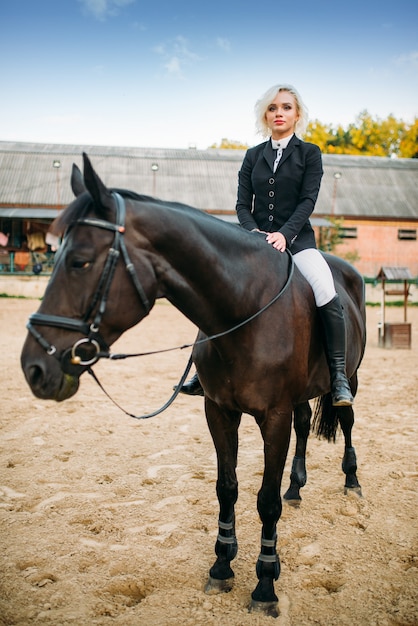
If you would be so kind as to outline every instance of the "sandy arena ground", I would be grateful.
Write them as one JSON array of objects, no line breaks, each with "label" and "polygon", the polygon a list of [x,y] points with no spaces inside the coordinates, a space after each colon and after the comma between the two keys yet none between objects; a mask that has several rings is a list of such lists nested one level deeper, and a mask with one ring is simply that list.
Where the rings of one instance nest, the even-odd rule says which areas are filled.
[{"label": "sandy arena ground", "polygon": [[[344,477],[340,468],[344,442],[340,435],[335,446],[311,437],[308,454],[308,481],[299,510],[286,506],[278,527],[282,575],[276,584],[281,614],[278,619],[248,613],[247,606],[256,581],[255,565],[259,550],[260,525],[255,505],[262,472],[262,441],[251,417],[244,416],[240,432],[239,466],[240,494],[236,510],[239,551],[234,563],[235,586],[229,594],[206,596],[202,590],[212,562],[217,531],[216,456],[204,418],[202,398],[179,397],[165,413],[148,421],[136,421],[115,408],[86,373],[76,396],[62,404],[35,399],[24,381],[19,362],[27,317],[38,308],[39,300],[0,299],[1,388],[3,393],[0,444],[0,625],[224,626],[269,625],[284,626],[402,626],[418,624],[417,478],[418,474],[418,308],[408,310],[413,333],[411,350],[390,350],[377,347],[378,309],[368,309],[368,344],[359,379],[354,437],[364,498],[343,494]],[[158,408],[166,401],[183,370],[190,353],[186,350],[121,362],[102,362],[94,368],[109,392],[129,411],[139,414]],[[119,340],[113,351],[146,351],[193,342],[196,328],[166,302],[159,302],[146,320]],[[287,488],[294,443],[293,438],[283,484]],[[388,309],[388,317],[401,322],[401,309]]]}]

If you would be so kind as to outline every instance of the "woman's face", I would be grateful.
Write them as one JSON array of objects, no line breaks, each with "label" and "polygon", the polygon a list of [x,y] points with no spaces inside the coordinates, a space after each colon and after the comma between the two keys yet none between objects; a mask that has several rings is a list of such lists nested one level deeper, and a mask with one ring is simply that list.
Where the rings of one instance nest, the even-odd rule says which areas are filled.
[{"label": "woman's face", "polygon": [[294,133],[296,123],[299,118],[296,101],[293,95],[287,91],[280,91],[269,105],[265,114],[266,123],[271,132],[274,139],[284,138]]}]

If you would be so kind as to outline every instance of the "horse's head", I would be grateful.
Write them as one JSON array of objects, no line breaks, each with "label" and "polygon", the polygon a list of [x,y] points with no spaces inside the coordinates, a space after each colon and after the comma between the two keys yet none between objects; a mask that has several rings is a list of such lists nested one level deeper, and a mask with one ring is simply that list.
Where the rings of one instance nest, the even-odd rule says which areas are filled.
[{"label": "horse's head", "polygon": [[[139,235],[132,226],[132,216],[126,212],[125,201],[120,194],[114,193],[105,186],[94,170],[87,156],[84,154],[84,177],[74,164],[71,183],[76,199],[64,210],[51,227],[52,232],[63,237],[62,243],[56,255],[54,270],[38,312],[31,316],[28,325],[29,332],[22,350],[21,363],[27,382],[36,396],[45,399],[65,400],[75,394],[78,388],[80,375],[102,355],[107,353],[109,347],[123,332],[137,323],[148,313],[156,298],[155,276],[151,264],[138,243]],[[135,241],[135,247],[128,245]]]}]

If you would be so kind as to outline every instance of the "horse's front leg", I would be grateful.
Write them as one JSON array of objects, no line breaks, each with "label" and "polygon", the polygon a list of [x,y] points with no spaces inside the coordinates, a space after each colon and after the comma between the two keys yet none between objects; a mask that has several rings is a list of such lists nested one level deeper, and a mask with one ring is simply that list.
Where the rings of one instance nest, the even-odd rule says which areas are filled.
[{"label": "horse's front leg", "polygon": [[278,617],[278,598],[274,590],[274,581],[278,579],[280,574],[280,563],[276,547],[277,538],[276,527],[282,511],[280,492],[282,478],[289,445],[292,417],[292,411],[290,407],[287,412],[272,412],[260,423],[260,427],[264,442],[264,452],[265,464],[262,485],[258,495],[257,506],[262,524],[261,549],[257,562],[256,571],[259,581],[253,593],[250,607],[250,611],[260,611],[270,616]]},{"label": "horse's front leg", "polygon": [[293,458],[290,479],[290,485],[283,497],[286,502],[294,506],[299,506],[302,499],[300,495],[300,489],[305,486],[307,480],[306,461],[306,455],[307,443],[310,431],[312,410],[308,401],[296,406],[294,410],[294,428],[296,435],[296,441],[295,454]]},{"label": "horse's front leg", "polygon": [[238,547],[235,531],[235,517],[234,508],[238,495],[238,483],[236,473],[238,446],[238,429],[241,418],[241,412],[226,412],[205,396],[205,409],[207,421],[217,454],[218,475],[216,488],[219,505],[218,535],[215,546],[216,560],[209,573],[209,577],[205,589],[205,593],[212,593],[227,592],[231,590],[234,576],[230,563],[236,556]]}]

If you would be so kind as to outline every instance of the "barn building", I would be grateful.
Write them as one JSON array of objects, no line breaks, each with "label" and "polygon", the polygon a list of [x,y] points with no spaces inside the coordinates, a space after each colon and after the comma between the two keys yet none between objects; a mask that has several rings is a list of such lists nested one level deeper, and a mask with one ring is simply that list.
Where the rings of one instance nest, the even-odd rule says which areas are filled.
[{"label": "barn building", "polygon": [[[82,166],[82,152],[88,153],[96,170],[107,186],[130,189],[139,193],[188,204],[224,220],[237,224],[235,205],[238,172],[245,152],[236,150],[217,150],[135,148],[7,142],[0,142],[0,273],[16,272],[31,273],[37,260],[44,259],[41,271],[48,271],[51,263],[46,260],[51,249],[46,236],[48,226],[61,209],[73,200],[70,182],[72,163]],[[364,277],[375,278],[382,266],[408,267],[414,279],[418,276],[418,159],[396,159],[339,155],[323,155],[324,175],[316,208],[311,220],[319,237],[323,237],[333,217],[339,219],[342,239],[333,252],[350,260]]]}]

